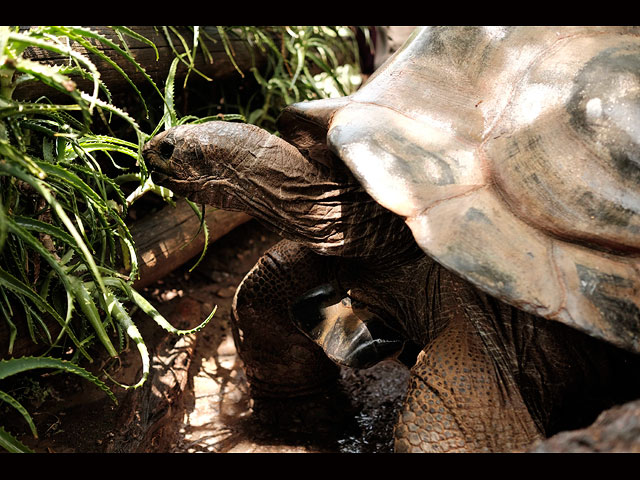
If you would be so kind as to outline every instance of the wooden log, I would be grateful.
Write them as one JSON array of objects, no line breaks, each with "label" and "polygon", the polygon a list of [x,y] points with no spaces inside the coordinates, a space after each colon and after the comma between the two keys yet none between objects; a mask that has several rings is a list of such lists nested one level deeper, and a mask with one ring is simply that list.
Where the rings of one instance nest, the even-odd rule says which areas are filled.
[{"label": "wooden log", "polygon": [[[154,43],[158,51],[158,59],[154,49],[147,44],[129,37],[125,38],[132,56],[145,70],[148,75],[162,88],[172,61],[175,57],[170,44],[160,27],[148,26],[132,26],[131,29]],[[212,60],[208,61],[201,49],[195,55],[195,67],[209,77],[217,79],[234,76],[241,77],[226,53],[223,43],[215,27],[200,27],[208,34],[200,39],[211,54]],[[97,55],[90,53],[83,47],[73,43],[73,48],[79,53],[87,56],[96,66],[100,72],[102,80],[112,93],[127,92],[134,93],[133,89],[121,74]],[[140,87],[148,82],[134,65],[113,49],[95,40],[91,40],[92,45],[119,65],[133,83]],[[243,73],[247,74],[252,65],[252,53],[243,41],[230,35],[231,46],[235,62]],[[56,92],[40,82],[28,82],[18,86],[15,92],[15,98],[22,100],[32,100],[42,95],[53,96]],[[62,65],[69,63],[69,57],[40,48],[29,47],[24,53],[25,58],[46,63]],[[91,26],[90,29],[120,45],[120,41],[114,30],[101,26]],[[187,41],[190,49],[192,44],[193,34],[187,27],[176,27],[179,32]],[[93,84],[77,77],[72,77],[83,91],[92,92]],[[171,42],[178,52],[185,52],[182,43],[176,35],[171,34]],[[176,76],[179,80],[186,75],[187,69],[183,63],[179,65]],[[255,65],[259,69],[265,58],[255,51]]]},{"label": "wooden log", "polygon": [[[134,283],[134,288],[140,289],[161,279],[173,270],[198,256],[204,247],[204,232],[199,232],[200,222],[185,200],[177,201],[176,207],[167,206],[155,214],[147,216],[133,225],[130,230],[134,238],[140,262],[140,279]],[[12,320],[19,330],[11,355],[8,351],[10,331],[6,322],[0,318],[0,359],[13,358],[41,353],[48,346],[41,342],[34,344],[26,330],[26,321],[24,320],[21,307],[17,307]],[[209,231],[209,243],[213,242],[252,218],[245,213],[211,209],[205,212],[205,218]],[[45,322],[53,337],[60,332],[60,326],[48,317]]]},{"label": "wooden log", "polygon": [[[134,288],[142,288],[162,278],[173,270],[200,254],[204,246],[204,232],[198,232],[201,223],[191,208],[184,200],[179,200],[175,207],[167,206],[157,213],[144,218],[134,224],[130,229],[137,248],[140,265],[140,279],[134,283]],[[211,209],[205,210],[205,218],[209,232],[209,241],[212,242],[223,236],[234,228],[250,219],[249,215],[239,212],[233,212]]]}]

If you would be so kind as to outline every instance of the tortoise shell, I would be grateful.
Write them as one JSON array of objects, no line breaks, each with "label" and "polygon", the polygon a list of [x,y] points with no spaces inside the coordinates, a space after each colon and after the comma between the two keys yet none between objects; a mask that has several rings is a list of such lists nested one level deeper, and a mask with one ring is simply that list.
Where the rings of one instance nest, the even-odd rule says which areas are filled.
[{"label": "tortoise shell", "polygon": [[[300,103],[286,108],[283,125],[291,118],[308,123],[307,134],[290,138],[283,127],[283,137],[300,148],[311,148],[319,143],[339,157],[378,203],[405,219],[420,247],[434,259],[488,293],[526,311],[569,325],[631,351],[640,353],[640,29],[629,27],[430,27],[417,29],[405,44],[356,93],[348,97]],[[322,148],[315,157],[327,162]]]}]

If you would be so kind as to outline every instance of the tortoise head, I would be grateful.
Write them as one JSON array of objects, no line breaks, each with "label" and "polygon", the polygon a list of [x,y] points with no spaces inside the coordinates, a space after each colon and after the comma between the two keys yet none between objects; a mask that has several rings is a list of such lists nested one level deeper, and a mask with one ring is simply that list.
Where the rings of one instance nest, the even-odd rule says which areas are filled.
[{"label": "tortoise head", "polygon": [[[305,160],[286,144],[254,126],[223,122],[210,122],[197,125],[184,125],[172,128],[156,136],[144,146],[143,155],[151,166],[154,179],[160,184],[169,188],[175,193],[196,202],[234,210],[244,210],[243,205],[257,199],[252,197],[256,196],[272,208],[278,194],[277,189],[280,184],[292,185],[286,175],[287,170],[302,176],[314,166],[305,164]],[[254,182],[250,179],[261,179]]]},{"label": "tortoise head", "polygon": [[392,252],[394,240],[399,236],[411,237],[403,221],[373,200],[341,161],[332,161],[331,154],[324,148],[313,149],[323,152],[321,161],[305,154],[286,141],[252,125],[217,121],[202,124],[178,126],[159,134],[144,146],[143,155],[150,165],[157,183],[170,189],[176,194],[197,202],[229,210],[243,211],[255,217],[284,237],[304,244],[320,253],[351,256],[384,255],[385,246]]}]

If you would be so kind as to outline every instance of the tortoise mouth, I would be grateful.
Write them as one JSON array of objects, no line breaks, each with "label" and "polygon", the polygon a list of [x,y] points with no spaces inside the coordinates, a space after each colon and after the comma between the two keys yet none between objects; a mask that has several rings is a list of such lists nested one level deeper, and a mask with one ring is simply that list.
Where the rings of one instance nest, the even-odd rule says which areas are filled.
[{"label": "tortoise mouth", "polygon": [[164,132],[160,133],[145,144],[142,150],[142,156],[149,167],[151,179],[154,184],[169,189],[175,194],[193,200],[190,198],[198,189],[198,182],[197,178],[188,178],[188,172],[182,167],[183,161],[177,161],[174,155],[176,148],[176,143],[171,130]]},{"label": "tortoise mouth", "polygon": [[151,178],[154,184],[165,186],[163,185],[171,180],[170,171],[168,165],[168,161],[164,159],[154,147],[153,140],[144,145],[142,152],[142,156],[149,167]]},{"label": "tortoise mouth", "polygon": [[167,188],[179,195],[185,196],[189,193],[183,187],[188,186],[188,182],[182,181],[172,176],[161,169],[152,168],[150,172],[152,182],[156,185]]}]

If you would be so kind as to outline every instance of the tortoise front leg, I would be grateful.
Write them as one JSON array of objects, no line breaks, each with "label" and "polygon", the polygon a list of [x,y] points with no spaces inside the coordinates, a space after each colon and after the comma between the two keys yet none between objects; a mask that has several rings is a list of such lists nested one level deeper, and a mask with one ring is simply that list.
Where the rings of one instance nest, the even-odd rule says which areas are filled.
[{"label": "tortoise front leg", "polygon": [[523,450],[541,436],[511,376],[489,354],[488,349],[475,329],[462,314],[453,319],[444,331],[419,354],[417,361],[411,372],[411,378],[407,396],[394,431],[396,452],[505,452]]},{"label": "tortoise front leg", "polygon": [[328,359],[323,350],[299,331],[291,320],[290,311],[291,302],[304,293],[319,284],[326,283],[330,259],[318,255],[294,242],[283,240],[266,252],[244,279],[236,292],[232,310],[234,339],[240,356],[243,360],[253,399],[284,398],[314,394],[322,391],[338,377],[338,367]]}]

